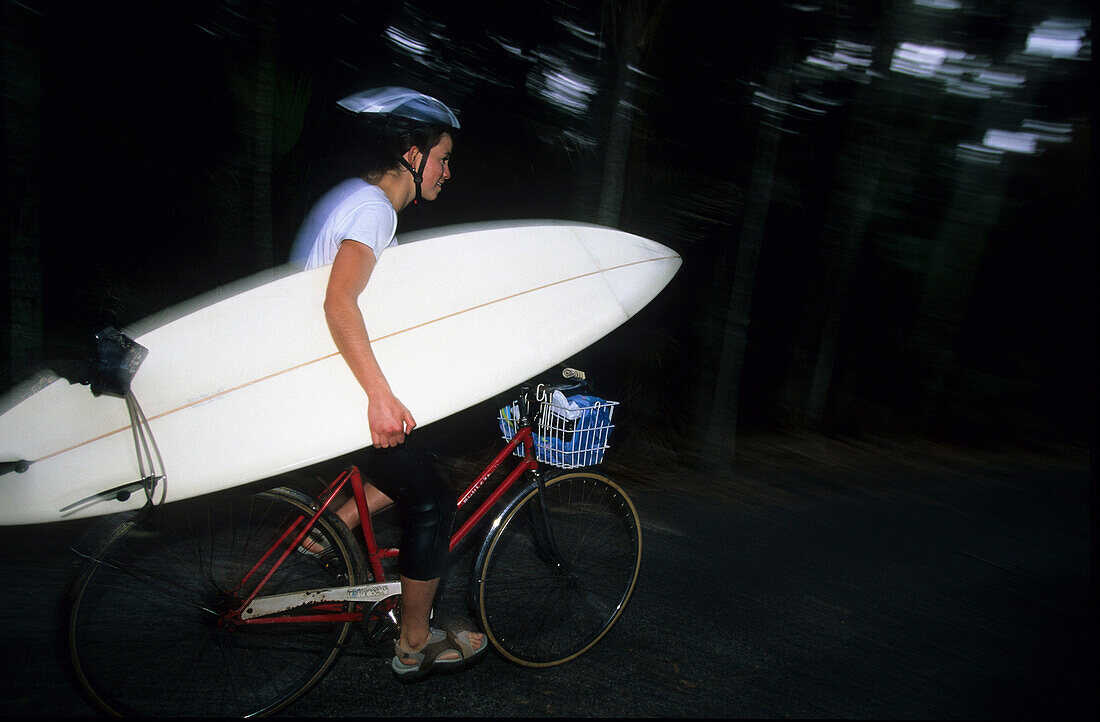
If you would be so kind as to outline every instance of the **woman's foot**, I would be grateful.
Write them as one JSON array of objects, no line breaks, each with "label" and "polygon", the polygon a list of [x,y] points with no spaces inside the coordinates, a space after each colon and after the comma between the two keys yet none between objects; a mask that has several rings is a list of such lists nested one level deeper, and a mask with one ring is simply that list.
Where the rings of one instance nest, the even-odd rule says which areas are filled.
[{"label": "woman's foot", "polygon": [[305,555],[318,558],[331,549],[330,545],[321,532],[316,529],[312,529],[297,549],[298,552]]},{"label": "woman's foot", "polygon": [[424,679],[434,671],[442,673],[452,673],[468,668],[481,657],[488,647],[484,634],[466,631],[456,633],[450,630],[442,630],[432,628],[426,642],[417,649],[405,649],[399,640],[395,640],[395,655],[390,665],[398,679],[403,682],[410,682]]}]

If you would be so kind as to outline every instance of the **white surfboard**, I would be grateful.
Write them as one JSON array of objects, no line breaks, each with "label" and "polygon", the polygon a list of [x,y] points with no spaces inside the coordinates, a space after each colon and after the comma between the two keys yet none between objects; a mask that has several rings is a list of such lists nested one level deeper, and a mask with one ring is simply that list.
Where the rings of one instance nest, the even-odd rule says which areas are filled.
[{"label": "white surfboard", "polygon": [[[604,227],[542,221],[470,225],[438,229],[384,252],[360,301],[376,355],[393,389],[421,426],[451,415],[529,379],[592,344],[635,314],[660,292],[680,267],[681,257],[660,243]],[[330,267],[301,272],[286,269],[268,274],[263,284],[242,292],[219,292],[125,330],[149,352],[131,384],[163,463],[164,480],[157,486],[157,501],[179,500],[262,479],[369,446],[366,398],[334,346],[321,307]],[[110,395],[93,396],[90,387],[54,377],[9,396],[0,415],[0,461],[8,471],[0,476],[0,525],[35,523],[105,514],[141,506],[146,498],[140,490],[125,501],[95,495],[143,477],[125,400]]]}]

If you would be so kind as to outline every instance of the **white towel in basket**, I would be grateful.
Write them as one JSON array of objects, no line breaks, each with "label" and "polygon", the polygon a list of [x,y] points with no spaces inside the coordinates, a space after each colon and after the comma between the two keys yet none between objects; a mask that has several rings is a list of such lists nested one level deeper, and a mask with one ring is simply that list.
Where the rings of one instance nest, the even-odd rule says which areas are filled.
[{"label": "white towel in basket", "polygon": [[550,403],[552,412],[569,420],[573,420],[580,416],[582,411],[576,402],[567,399],[560,390],[555,390],[552,395]]}]

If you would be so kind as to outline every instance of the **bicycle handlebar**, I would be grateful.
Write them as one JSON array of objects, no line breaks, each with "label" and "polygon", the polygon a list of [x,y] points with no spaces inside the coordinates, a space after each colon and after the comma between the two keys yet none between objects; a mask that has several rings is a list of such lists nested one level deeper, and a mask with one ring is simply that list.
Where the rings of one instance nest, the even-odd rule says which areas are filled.
[{"label": "bicycle handlebar", "polygon": [[533,394],[531,384],[524,384],[521,388],[520,397],[517,401],[522,419],[529,418],[531,401],[537,403],[549,400],[554,391],[566,392],[586,387],[588,383],[586,372],[566,366],[561,372],[564,379],[574,379],[575,383],[556,385],[538,383],[533,388]]},{"label": "bicycle handlebar", "polygon": [[562,376],[566,379],[575,379],[574,383],[556,385],[539,383],[535,387],[534,400],[541,402],[548,401],[555,391],[567,392],[587,387],[588,383],[586,373],[580,370],[566,367],[562,371]]}]

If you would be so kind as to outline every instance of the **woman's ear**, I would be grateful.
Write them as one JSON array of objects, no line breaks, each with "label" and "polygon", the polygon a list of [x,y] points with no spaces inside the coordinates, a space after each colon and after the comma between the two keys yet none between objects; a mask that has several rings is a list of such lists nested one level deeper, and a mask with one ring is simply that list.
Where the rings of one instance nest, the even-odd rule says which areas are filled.
[{"label": "woman's ear", "polygon": [[420,158],[420,151],[417,146],[413,145],[405,152],[404,157],[413,168],[417,167],[417,163]]}]

